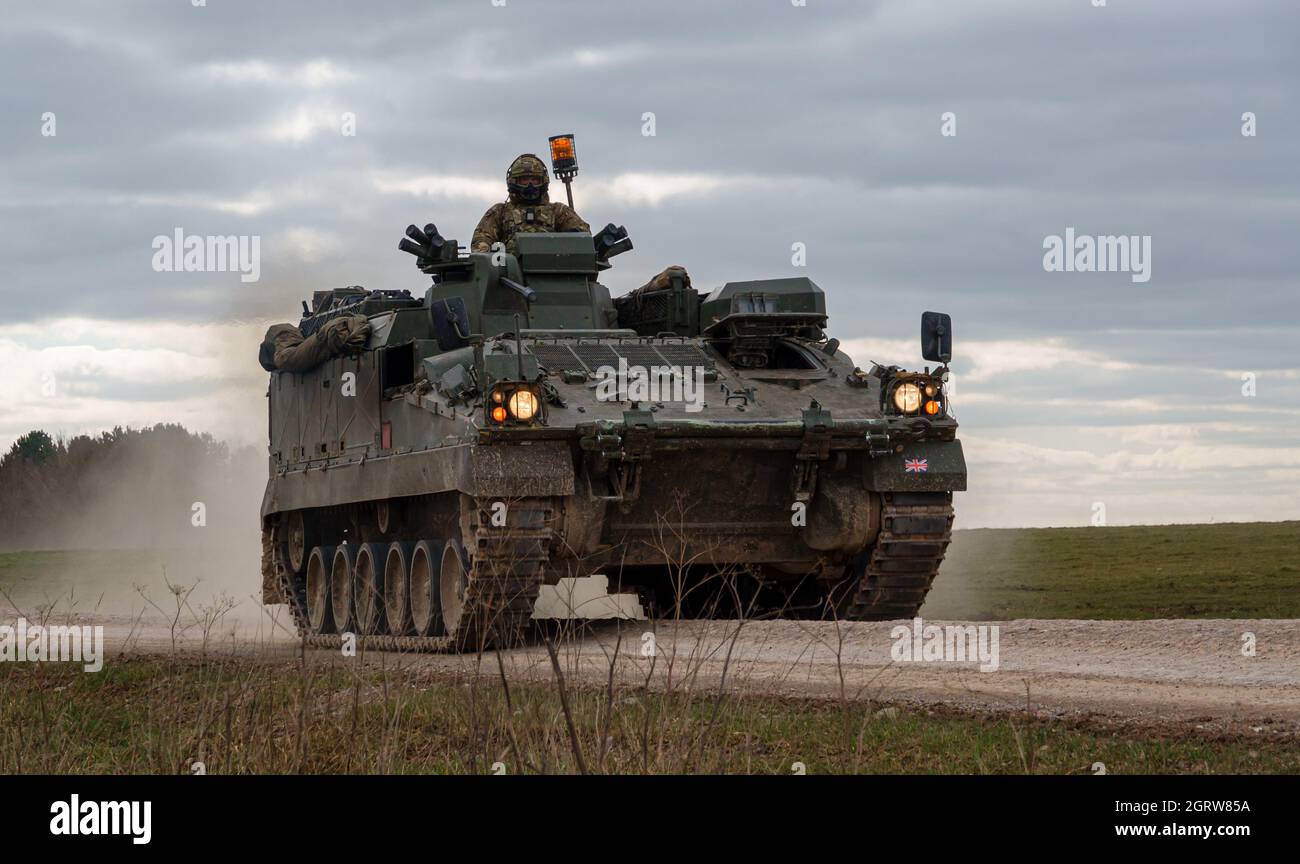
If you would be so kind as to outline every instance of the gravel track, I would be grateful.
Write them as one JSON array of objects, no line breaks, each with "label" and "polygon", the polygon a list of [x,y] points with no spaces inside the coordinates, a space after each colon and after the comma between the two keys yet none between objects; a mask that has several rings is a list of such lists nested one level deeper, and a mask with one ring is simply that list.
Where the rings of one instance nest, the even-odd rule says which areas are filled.
[{"label": "gravel track", "polygon": [[[857,623],[766,621],[609,622],[574,632],[554,633],[566,678],[603,687],[617,646],[616,678],[623,684],[717,689],[794,698],[847,699],[1005,715],[1028,711],[1037,716],[1154,728],[1193,734],[1259,734],[1300,739],[1300,620],[1183,620],[1105,621],[1032,619],[1000,622],[924,622],[928,624],[998,625],[998,669],[981,672],[979,662],[897,662],[890,656],[899,622]],[[224,622],[210,633],[209,650],[283,660],[299,653],[296,638],[269,619]],[[496,659],[466,656],[364,653],[362,660],[437,674],[474,672],[496,677]],[[162,621],[107,621],[108,654],[170,652],[170,630]],[[502,660],[511,679],[548,681],[555,677],[545,647],[539,643],[505,652]],[[189,654],[201,651],[201,633],[190,627],[178,638],[177,649]],[[327,649],[307,652],[316,662],[338,662],[338,655]],[[642,656],[645,632],[655,632],[656,657]],[[1243,655],[1243,634],[1254,634],[1255,657]]]}]

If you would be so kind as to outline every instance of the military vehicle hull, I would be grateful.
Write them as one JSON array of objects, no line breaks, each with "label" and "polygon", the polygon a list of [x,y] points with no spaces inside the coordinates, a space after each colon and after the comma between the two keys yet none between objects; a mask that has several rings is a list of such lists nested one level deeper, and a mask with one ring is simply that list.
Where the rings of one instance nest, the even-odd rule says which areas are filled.
[{"label": "military vehicle hull", "polygon": [[[371,315],[370,344],[356,356],[338,356],[307,372],[274,372],[269,386],[271,473],[263,504],[263,600],[288,603],[300,628],[319,645],[336,642],[341,631],[357,633],[377,647],[468,651],[520,638],[541,585],[601,572],[623,590],[639,590],[653,614],[880,619],[911,617],[920,607],[945,555],[953,523],[952,493],[966,488],[965,461],[952,416],[890,413],[890,391],[911,373],[864,373],[832,341],[785,308],[763,320],[782,324],[757,340],[749,333],[719,326],[647,335],[635,315],[614,316],[587,276],[593,311],[574,330],[555,326],[529,304],[515,331],[453,347],[437,342],[439,300],[469,293],[471,287],[444,275],[420,305],[399,303]],[[490,413],[502,387],[514,412],[513,388],[528,388],[540,402],[530,422],[494,422]],[[795,297],[820,290],[804,279],[729,285],[731,296]],[[533,235],[520,258],[543,263],[549,235]],[[520,265],[521,284],[549,287]],[[660,390],[636,388],[650,377]],[[475,317],[488,318],[486,300]]]}]

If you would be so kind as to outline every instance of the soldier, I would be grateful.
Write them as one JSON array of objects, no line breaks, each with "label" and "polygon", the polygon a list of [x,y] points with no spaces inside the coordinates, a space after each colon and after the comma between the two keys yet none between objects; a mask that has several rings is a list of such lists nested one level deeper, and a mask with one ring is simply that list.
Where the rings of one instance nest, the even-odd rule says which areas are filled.
[{"label": "soldier", "polygon": [[517,254],[515,235],[520,232],[590,232],[590,227],[574,210],[562,203],[549,201],[548,190],[549,177],[544,163],[534,154],[523,154],[513,161],[506,175],[509,200],[492,206],[484,215],[473,233],[471,252],[490,252],[494,243],[503,242],[507,253]]}]

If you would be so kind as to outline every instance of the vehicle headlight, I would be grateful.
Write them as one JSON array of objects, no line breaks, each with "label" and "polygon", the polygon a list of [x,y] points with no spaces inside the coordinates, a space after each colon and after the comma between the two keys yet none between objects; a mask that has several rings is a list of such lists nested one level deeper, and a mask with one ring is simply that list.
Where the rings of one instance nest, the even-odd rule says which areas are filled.
[{"label": "vehicle headlight", "polygon": [[898,385],[893,392],[893,401],[896,408],[903,413],[915,413],[920,409],[922,396],[920,387],[913,383],[908,382]]},{"label": "vehicle headlight", "polygon": [[523,389],[518,389],[511,394],[507,403],[511,415],[521,421],[530,421],[537,412],[538,404],[537,396],[531,390]]}]

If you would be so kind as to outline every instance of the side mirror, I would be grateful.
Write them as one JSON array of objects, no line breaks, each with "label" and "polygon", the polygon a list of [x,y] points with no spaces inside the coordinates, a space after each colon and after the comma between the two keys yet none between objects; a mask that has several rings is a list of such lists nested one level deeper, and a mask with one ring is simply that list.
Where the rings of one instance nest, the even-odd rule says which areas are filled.
[{"label": "side mirror", "polygon": [[946,364],[951,360],[952,350],[952,328],[950,314],[927,311],[923,313],[921,320],[921,339],[922,355],[925,360]]},{"label": "side mirror", "polygon": [[462,297],[453,297],[434,301],[430,305],[430,311],[435,337],[440,350],[449,351],[468,345],[471,330],[465,303]]}]

